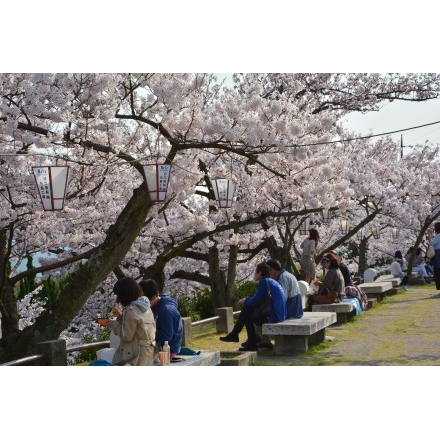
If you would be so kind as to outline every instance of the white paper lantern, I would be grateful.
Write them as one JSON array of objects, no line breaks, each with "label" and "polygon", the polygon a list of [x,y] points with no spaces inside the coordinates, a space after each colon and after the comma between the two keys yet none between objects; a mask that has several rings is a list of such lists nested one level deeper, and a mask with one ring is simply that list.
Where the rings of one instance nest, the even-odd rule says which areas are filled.
[{"label": "white paper lantern", "polygon": [[143,165],[146,184],[150,199],[153,202],[162,202],[166,199],[167,191],[169,180],[171,165],[165,164],[156,164]]},{"label": "white paper lantern", "polygon": [[215,178],[211,180],[212,186],[214,193],[215,198],[217,202],[219,208],[228,208],[232,206],[233,198],[235,190],[235,184],[227,179],[223,178]]},{"label": "white paper lantern", "polygon": [[340,222],[339,228],[341,232],[345,234],[348,233],[349,229],[349,222],[347,220],[343,219]]},{"label": "white paper lantern", "polygon": [[68,166],[44,166],[40,167],[32,167],[35,179],[44,211],[51,211],[62,210],[64,207],[65,198],[70,167]]}]

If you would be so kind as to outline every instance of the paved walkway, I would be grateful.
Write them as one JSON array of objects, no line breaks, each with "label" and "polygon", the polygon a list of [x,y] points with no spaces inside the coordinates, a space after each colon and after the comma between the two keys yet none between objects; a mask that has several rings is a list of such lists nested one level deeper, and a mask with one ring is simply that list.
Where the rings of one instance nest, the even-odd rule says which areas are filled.
[{"label": "paved walkway", "polygon": [[364,312],[352,322],[327,328],[326,335],[326,342],[312,348],[305,354],[292,357],[285,357],[273,356],[270,351],[260,351],[258,355],[259,363],[266,365],[303,365],[307,366],[320,365],[336,365],[353,366],[366,365],[389,366],[415,366],[440,365],[440,297],[433,283],[422,286],[409,286],[408,292],[401,291],[397,294],[387,297],[370,310]]}]

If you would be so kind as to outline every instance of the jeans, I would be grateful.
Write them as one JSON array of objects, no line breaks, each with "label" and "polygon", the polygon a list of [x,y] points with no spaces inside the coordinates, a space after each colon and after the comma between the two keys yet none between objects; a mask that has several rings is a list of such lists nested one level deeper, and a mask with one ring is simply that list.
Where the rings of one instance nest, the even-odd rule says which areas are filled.
[{"label": "jeans", "polygon": [[425,267],[426,273],[429,275],[434,275],[434,273],[430,265],[428,264],[426,264]]},{"label": "jeans", "polygon": [[237,336],[242,331],[243,327],[246,327],[249,345],[255,345],[260,341],[256,334],[252,317],[253,311],[253,306],[248,306],[245,304],[242,309],[239,315],[237,322],[234,327],[231,333]]}]

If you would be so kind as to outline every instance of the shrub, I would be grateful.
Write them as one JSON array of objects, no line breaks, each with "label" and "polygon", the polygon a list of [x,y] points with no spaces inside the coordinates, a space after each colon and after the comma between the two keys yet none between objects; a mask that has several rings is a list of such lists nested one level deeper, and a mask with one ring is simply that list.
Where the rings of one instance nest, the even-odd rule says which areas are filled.
[{"label": "shrub", "polygon": [[179,298],[178,303],[178,307],[182,317],[191,317],[193,322],[208,318],[214,316],[214,312],[213,299],[211,291],[207,288],[205,289],[197,289],[193,291],[191,297],[185,297]]},{"label": "shrub", "polygon": [[50,307],[55,304],[61,292],[71,280],[71,275],[67,274],[67,275],[58,278],[54,278],[50,276],[46,279],[42,281],[43,288],[41,289],[36,298],[41,300],[45,300],[46,305]]},{"label": "shrub", "polygon": [[245,282],[240,284],[236,286],[234,294],[234,302],[242,298],[252,296],[255,294],[257,286],[255,282],[253,281],[247,281]]},{"label": "shrub", "polygon": [[[96,352],[100,349],[96,348],[96,349],[83,350],[75,354],[71,362],[73,366],[74,365],[91,362],[91,361],[96,360],[97,356]],[[95,342],[108,341],[110,338],[110,328],[104,328],[102,332],[95,338],[89,335],[84,335],[84,344]]]}]

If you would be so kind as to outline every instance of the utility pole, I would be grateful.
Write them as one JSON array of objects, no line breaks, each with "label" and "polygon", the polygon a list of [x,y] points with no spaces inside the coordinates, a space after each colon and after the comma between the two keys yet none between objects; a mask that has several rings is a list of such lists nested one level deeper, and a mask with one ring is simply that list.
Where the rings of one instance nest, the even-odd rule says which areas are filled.
[{"label": "utility pole", "polygon": [[401,133],[401,160],[403,157],[403,136]]}]

